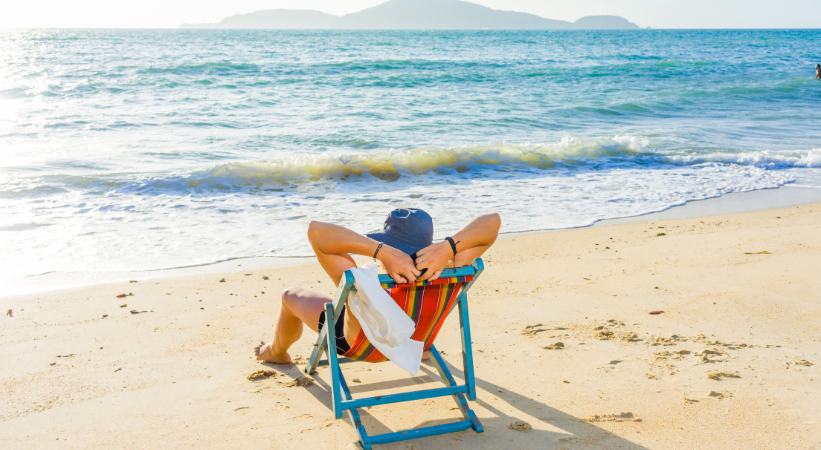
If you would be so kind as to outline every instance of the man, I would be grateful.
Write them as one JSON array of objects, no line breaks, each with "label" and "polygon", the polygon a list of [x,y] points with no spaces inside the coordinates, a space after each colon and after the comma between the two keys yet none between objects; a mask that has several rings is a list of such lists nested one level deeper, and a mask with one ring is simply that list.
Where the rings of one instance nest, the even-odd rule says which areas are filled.
[{"label": "man", "polygon": [[[501,224],[500,216],[494,213],[478,217],[457,233],[440,242],[433,243],[433,220],[424,210],[410,208],[393,210],[385,222],[383,232],[363,235],[338,225],[313,221],[308,226],[308,238],[319,262],[334,284],[338,284],[345,271],[356,266],[351,254],[369,256],[381,262],[388,274],[398,283],[412,283],[437,278],[445,267],[467,265],[483,254],[496,240]],[[254,348],[258,360],[271,363],[291,364],[288,348],[302,336],[303,324],[318,333],[325,321],[324,304],[333,300],[322,294],[298,288],[285,290],[282,296],[282,306],[271,343],[262,342]],[[336,325],[338,354],[344,355],[361,329],[359,323],[346,307]]]}]

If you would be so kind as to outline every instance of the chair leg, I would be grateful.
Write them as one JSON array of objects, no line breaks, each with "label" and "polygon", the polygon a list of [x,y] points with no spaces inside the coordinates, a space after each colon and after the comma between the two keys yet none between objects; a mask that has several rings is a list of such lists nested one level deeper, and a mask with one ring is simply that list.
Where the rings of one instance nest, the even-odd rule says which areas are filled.
[{"label": "chair leg", "polygon": [[[484,431],[483,425],[481,423],[475,413],[469,406],[464,394],[455,394],[453,396],[458,406],[467,420],[469,420],[474,431],[480,433]],[[452,386],[456,386],[457,384],[452,374],[437,349],[432,344],[430,351],[434,358],[434,365],[446,385]]]},{"label": "chair leg", "polygon": [[[330,341],[332,345],[328,345],[328,330],[335,330],[335,324],[342,306],[351,292],[354,282],[353,276],[350,271],[346,271],[337,288],[337,292],[332,303],[326,304],[326,320],[321,330],[320,328],[318,338],[311,355],[306,365],[305,373],[310,374],[315,373],[317,367],[320,363],[320,359],[324,351],[331,349],[335,349],[335,341]],[[329,304],[336,313],[330,316],[327,312]]]},{"label": "chair leg", "polygon": [[467,299],[466,295],[462,294],[459,300],[460,326],[462,333],[463,371],[465,380],[468,390],[468,398],[471,400],[476,400],[476,394],[473,362],[472,351],[472,347]]},{"label": "chair leg", "polygon": [[[357,408],[350,408],[347,409],[352,424],[359,438],[359,445],[365,450],[371,450],[372,446],[371,446],[369,437],[365,428],[362,423],[360,415]],[[344,377],[340,370],[339,378],[340,384],[345,400],[352,400],[352,396]]]},{"label": "chair leg", "polygon": [[333,307],[332,303],[326,303],[325,307],[326,313],[326,317],[331,319],[326,321],[327,329],[327,352],[331,377],[332,404],[335,418],[340,419],[344,413],[341,407],[341,393],[342,387],[340,382],[341,372],[337,359],[336,346],[335,326],[334,322]]},{"label": "chair leg", "polygon": [[304,371],[306,374],[311,375],[315,373],[323,353],[327,350],[327,331],[325,330],[329,325],[327,321],[323,325],[323,327],[320,331],[312,352],[306,365]]},{"label": "chair leg", "polygon": [[[464,416],[462,420],[418,428],[373,435],[369,435],[364,425],[358,408],[363,407],[350,404],[367,400],[378,400],[364,403],[376,405],[400,402],[396,399],[388,399],[392,396],[376,396],[354,401],[340,366],[339,361],[334,352],[328,351],[329,364],[331,371],[331,387],[334,398],[334,414],[338,419],[346,409],[359,439],[358,444],[365,450],[370,450],[375,445],[409,440],[461,431],[471,428],[478,433],[484,432],[484,428],[474,411],[470,408],[465,393],[467,389],[465,385],[459,385],[448,368],[441,355],[433,345],[430,349],[434,359],[433,364],[439,373],[444,384],[449,387],[462,388],[455,391],[434,396],[451,395]],[[420,400],[425,397],[420,395],[415,398],[411,397],[400,401]]]}]

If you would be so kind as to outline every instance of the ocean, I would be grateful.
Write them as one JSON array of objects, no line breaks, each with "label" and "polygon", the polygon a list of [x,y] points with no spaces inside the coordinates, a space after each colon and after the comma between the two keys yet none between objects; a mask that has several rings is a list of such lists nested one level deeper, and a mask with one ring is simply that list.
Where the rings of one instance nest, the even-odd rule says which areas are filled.
[{"label": "ocean", "polygon": [[6,279],[52,273],[132,271],[188,266],[245,257],[309,255],[305,226],[312,219],[341,223],[364,233],[379,228],[390,208],[423,207],[434,215],[437,238],[453,232],[472,217],[491,210],[501,212],[506,232],[585,226],[604,219],[644,214],[699,199],[784,185],[821,186],[821,81],[814,79],[815,63],[821,63],[821,30],[609,31],[232,31],[210,30],[25,30],[0,32],[0,257]]}]

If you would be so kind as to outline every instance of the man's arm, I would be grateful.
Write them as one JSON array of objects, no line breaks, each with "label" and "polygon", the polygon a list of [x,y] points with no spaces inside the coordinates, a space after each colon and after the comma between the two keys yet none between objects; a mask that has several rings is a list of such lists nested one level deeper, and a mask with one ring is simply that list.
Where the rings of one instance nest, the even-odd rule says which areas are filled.
[{"label": "man's arm", "polygon": [[[379,242],[341,226],[317,221],[311,221],[308,227],[308,238],[317,257],[323,268],[333,281],[338,284],[344,271],[357,266],[350,255],[354,254],[372,257],[376,251]],[[411,257],[385,243],[379,250],[377,258],[384,266],[388,274],[398,283],[415,282],[420,272],[414,265]]]},{"label": "man's arm", "polygon": [[416,269],[428,269],[419,279],[424,280],[438,278],[444,268],[451,264],[461,266],[469,264],[476,258],[482,255],[495,241],[501,226],[501,217],[496,213],[481,216],[475,219],[457,233],[451,236],[455,243],[457,251],[455,257],[449,241],[444,241],[433,244],[417,252]]}]

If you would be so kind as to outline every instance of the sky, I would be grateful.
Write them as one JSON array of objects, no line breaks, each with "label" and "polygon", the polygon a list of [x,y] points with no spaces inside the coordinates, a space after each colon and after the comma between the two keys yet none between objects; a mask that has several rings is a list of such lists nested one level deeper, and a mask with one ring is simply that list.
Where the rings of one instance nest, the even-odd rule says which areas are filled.
[{"label": "sky", "polygon": [[[0,5],[0,28],[55,27],[97,27],[108,28],[131,27],[176,27],[183,23],[197,23],[216,22],[229,15],[273,8],[302,9],[314,9],[335,14],[343,14],[357,11],[383,2],[384,0],[152,0],[126,1],[97,0],[1,0]],[[517,10],[555,19],[574,20],[585,15],[607,14],[620,15],[644,27],[663,28],[821,28],[821,0],[539,0],[473,0],[473,2],[496,9]]]}]

